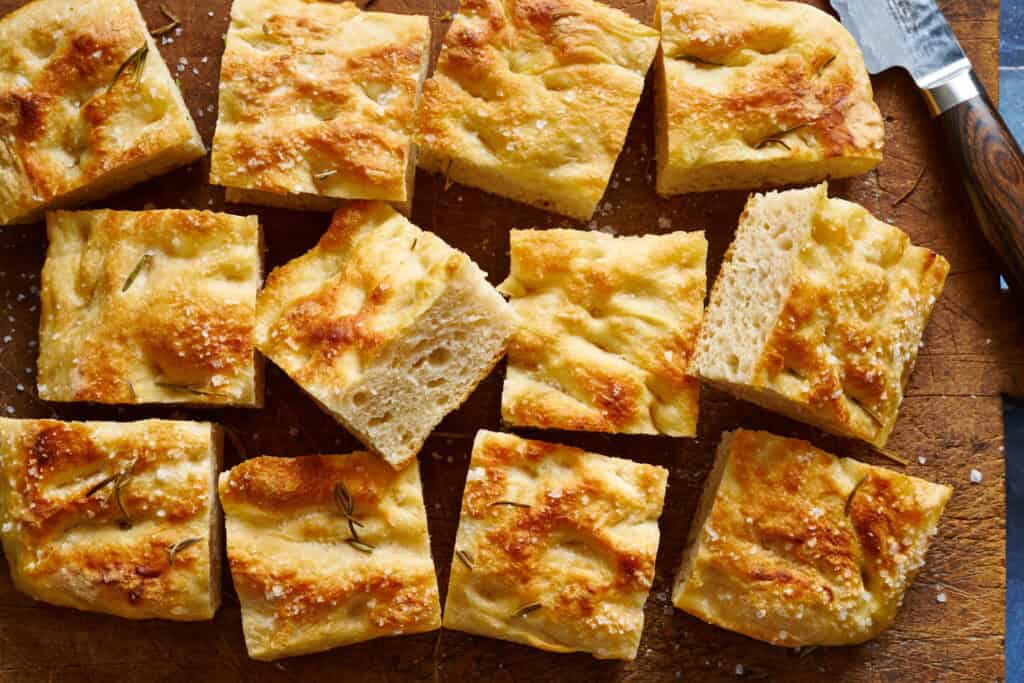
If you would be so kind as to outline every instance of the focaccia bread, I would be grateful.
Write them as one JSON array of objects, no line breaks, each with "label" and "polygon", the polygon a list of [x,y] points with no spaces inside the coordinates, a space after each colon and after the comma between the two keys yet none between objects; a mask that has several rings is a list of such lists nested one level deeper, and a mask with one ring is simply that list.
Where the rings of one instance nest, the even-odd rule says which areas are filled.
[{"label": "focaccia bread", "polygon": [[47,214],[49,246],[42,276],[38,394],[42,400],[129,404],[172,403],[258,407],[262,405],[262,359],[256,357],[253,341],[256,296],[262,276],[262,246],[258,219],[203,211],[158,210],[137,212],[98,210]]},{"label": "focaccia bread", "polygon": [[588,431],[695,436],[699,403],[699,381],[687,373],[701,321],[706,290],[707,243],[702,232],[677,232],[661,235],[617,237],[597,232],[558,229],[511,231],[511,273],[498,289],[508,296],[519,321],[509,347],[508,369],[502,395],[502,419],[510,425]]},{"label": "focaccia bread", "polygon": [[740,189],[802,184],[866,173],[882,160],[884,126],[859,47],[843,26],[827,14],[805,3],[763,0],[660,0],[658,14],[663,39],[655,83],[657,191],[661,195],[728,189]]},{"label": "focaccia bread", "polygon": [[412,138],[415,114],[429,59],[430,33],[428,17],[361,11],[354,4],[304,0],[234,0],[221,71],[218,120],[211,162],[211,183],[226,186],[226,200],[310,210],[330,211],[350,198],[383,199],[407,206],[411,204],[416,162]]},{"label": "focaccia bread", "polygon": [[589,652],[599,659],[635,659],[644,623],[643,607],[653,581],[659,538],[658,520],[662,512],[668,473],[664,468],[591,453],[551,443],[525,440],[513,435],[479,431],[475,439],[462,504],[444,616],[443,627],[521,643],[552,652]]},{"label": "focaccia bread", "polygon": [[825,183],[814,188],[753,195],[748,201],[710,297],[693,364],[702,379],[741,398],[837,434],[855,437],[883,447],[896,421],[899,406],[921,342],[923,331],[950,267],[946,259],[928,249],[912,245],[906,233],[876,218],[858,204],[828,197]]},{"label": "focaccia bread", "polygon": [[36,0],[0,19],[0,226],[39,220],[45,210],[69,207],[97,199],[189,163],[205,154],[204,145],[184,102],[133,0]]},{"label": "focaccia bread", "polygon": [[417,463],[399,472],[369,452],[346,455],[323,455],[288,458],[260,457],[245,461],[220,477],[219,490],[226,517],[228,559],[241,606],[244,635],[249,656],[262,661],[326,650],[383,636],[417,633],[439,629],[441,618],[437,584]]},{"label": "focaccia bread", "polygon": [[222,435],[219,428],[209,423],[151,420],[127,423],[0,419],[0,537],[15,587],[35,599],[57,605],[137,619],[155,618],[188,621],[211,619],[220,603],[221,519],[215,494],[216,476],[221,463]]},{"label": "focaccia bread", "polygon": [[892,624],[908,587],[924,563],[927,547],[953,489],[885,469],[830,455],[801,440],[783,438],[764,432],[741,430],[724,434],[695,518],[673,594],[674,606],[708,622],[778,646],[849,645],[872,639]]},{"label": "focaccia bread", "polygon": [[415,457],[428,435],[442,418],[461,404],[504,354],[515,315],[473,261],[432,234],[415,226],[383,202],[354,201],[337,211],[327,232],[313,249],[272,272],[257,302],[256,346],[368,447],[399,469]]},{"label": "focaccia bread", "polygon": [[575,218],[588,219],[602,198],[644,86],[645,75],[657,50],[658,32],[617,10],[591,0],[464,0],[445,38],[435,73],[425,83],[416,137],[422,152],[420,165],[459,182]]}]

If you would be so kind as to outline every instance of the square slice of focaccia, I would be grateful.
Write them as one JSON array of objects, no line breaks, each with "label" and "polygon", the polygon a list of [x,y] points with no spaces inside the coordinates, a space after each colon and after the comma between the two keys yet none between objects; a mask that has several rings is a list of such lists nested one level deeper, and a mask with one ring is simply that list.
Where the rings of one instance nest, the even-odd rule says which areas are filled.
[{"label": "square slice of focaccia", "polygon": [[509,297],[518,322],[509,349],[509,363],[502,396],[502,420],[511,425],[587,431],[695,436],[699,403],[699,381],[687,373],[701,321],[706,290],[706,241],[702,232],[678,232],[661,235],[614,237],[603,233],[559,229],[511,231],[511,273],[498,289]]},{"label": "square slice of focaccia", "polygon": [[827,186],[750,196],[710,296],[693,363],[695,373],[707,382],[750,402],[841,435],[852,436],[882,448],[891,434],[928,318],[949,272],[949,262],[931,250],[912,245],[906,233],[874,217],[860,205],[828,197]]},{"label": "square slice of focaccia", "polygon": [[354,201],[337,211],[328,230],[313,249],[272,272],[257,302],[256,346],[367,446],[399,468],[415,457],[426,438],[441,419],[461,404],[504,354],[515,315],[473,261],[432,233],[421,230],[383,202]]},{"label": "square slice of focaccia", "polygon": [[764,432],[741,430],[724,434],[695,517],[673,594],[675,606],[708,622],[781,647],[851,645],[874,638],[893,623],[907,589],[924,563],[926,551],[953,489],[886,469],[831,455],[802,440],[784,438]]},{"label": "square slice of focaccia", "polygon": [[852,36],[831,16],[803,2],[778,2],[767,0],[661,0],[657,11],[663,38],[655,82],[657,191],[661,195],[729,189],[744,189],[809,183],[867,173],[881,162],[885,128],[860,51]]},{"label": "square slice of focaccia", "polygon": [[209,423],[151,420],[127,423],[0,419],[0,537],[15,587],[35,599],[57,605],[134,619],[211,620],[220,602],[221,519],[215,489],[222,451],[221,429]]},{"label": "square slice of focaccia", "polygon": [[67,402],[76,401],[116,404],[176,403],[257,407],[262,405],[262,360],[256,357],[252,338],[256,297],[262,277],[262,246],[258,219],[203,211],[160,210],[136,212],[100,210],[50,213],[47,217],[49,244],[42,279],[38,393],[42,400]]},{"label": "square slice of focaccia", "polygon": [[586,452],[566,446],[522,439],[514,435],[481,431],[476,435],[464,493],[444,616],[445,628],[513,641],[554,652],[587,651],[599,659],[635,659],[644,623],[643,607],[652,584],[659,541],[658,520],[662,512],[668,473],[664,468]]},{"label": "square slice of focaccia", "polygon": [[134,1],[130,0],[34,0],[0,20],[0,225],[36,221],[45,210],[69,207],[106,196],[204,156],[205,148],[184,102]]},{"label": "square slice of focaccia", "polygon": [[263,661],[316,652],[384,636],[417,633],[439,629],[441,618],[436,576],[432,559],[418,464],[397,472],[374,454],[361,452],[347,455],[320,455],[289,458],[259,457],[246,461],[220,476],[219,490],[226,517],[228,559],[241,606],[246,645],[250,656]]},{"label": "square slice of focaccia", "polygon": [[222,65],[218,117],[211,164],[211,183],[226,186],[227,200],[327,212],[350,198],[383,199],[407,207],[411,204],[416,162],[412,138],[415,114],[429,58],[430,32],[428,17],[360,11],[354,4],[305,0],[234,0]]},{"label": "square slice of focaccia", "polygon": [[578,219],[589,219],[604,193],[644,86],[645,76],[657,50],[658,32],[618,10],[591,0],[464,0],[444,40],[436,71],[425,83],[417,134],[422,154],[420,165],[462,183]]}]

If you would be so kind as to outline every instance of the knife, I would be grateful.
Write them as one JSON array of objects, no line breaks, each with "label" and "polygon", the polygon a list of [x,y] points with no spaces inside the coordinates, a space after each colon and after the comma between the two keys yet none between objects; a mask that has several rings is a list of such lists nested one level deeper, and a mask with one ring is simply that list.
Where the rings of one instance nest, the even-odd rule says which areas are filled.
[{"label": "knife", "polygon": [[939,120],[951,153],[954,157],[984,236],[1000,258],[1011,289],[1021,298],[1024,293],[1024,155],[990,100],[945,18],[933,0],[830,0],[844,26],[852,33],[862,50],[868,71],[875,74],[898,66],[908,71],[921,91],[931,115]]}]

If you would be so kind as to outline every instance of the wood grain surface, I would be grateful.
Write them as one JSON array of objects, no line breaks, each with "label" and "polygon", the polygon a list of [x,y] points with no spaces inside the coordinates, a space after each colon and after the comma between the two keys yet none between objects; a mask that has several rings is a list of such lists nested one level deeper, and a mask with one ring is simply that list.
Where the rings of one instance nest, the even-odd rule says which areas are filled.
[{"label": "wood grain surface", "polygon": [[[703,392],[698,440],[551,432],[542,437],[668,467],[671,473],[655,584],[646,608],[647,622],[639,656],[634,662],[599,662],[586,655],[558,655],[450,631],[380,640],[274,664],[252,662],[245,654],[238,606],[228,601],[211,623],[133,622],[38,604],[13,590],[5,568],[0,567],[0,681],[393,681],[715,680],[992,681],[1004,676],[1004,475],[1000,392],[1024,393],[1024,319],[998,287],[993,259],[975,225],[954,164],[909,77],[893,71],[874,79],[877,99],[886,119],[885,162],[867,177],[832,183],[832,194],[860,202],[877,215],[906,229],[914,241],[944,254],[953,263],[946,290],[937,305],[890,446],[913,460],[909,472],[956,488],[923,572],[909,593],[896,626],[875,641],[858,647],[816,649],[800,655],[712,627],[670,607],[669,588],[720,431],[743,425],[806,438],[833,452],[880,463],[867,447],[824,434],[709,390]],[[0,231],[0,410],[20,417],[53,416],[68,419],[136,419],[148,416],[218,420],[237,429],[249,454],[345,453],[359,445],[276,368],[270,370],[265,410],[193,410],[48,406],[36,400],[34,383],[40,272],[46,241],[41,224]],[[652,111],[649,87],[639,108],[605,202],[587,227],[625,234],[705,229],[710,243],[709,278],[715,275],[746,198],[742,191],[659,199],[653,194]],[[441,177],[419,173],[413,220],[469,253],[498,283],[508,272],[508,229],[574,225],[571,221],[457,185],[445,191]],[[462,409],[447,418],[427,443],[420,457],[434,551],[442,592],[446,586],[471,439],[478,427],[499,428],[499,397],[503,366],[499,366]],[[124,209],[192,207],[259,213],[266,233],[269,266],[278,265],[311,247],[328,224],[328,216],[224,205],[222,190],[207,186],[208,159],[96,205]],[[162,0],[183,21],[183,34],[161,48],[209,145],[214,129],[219,65],[230,0]],[[998,41],[998,0],[949,0],[941,3],[989,91],[995,94]],[[374,10],[430,13],[437,47],[456,0],[377,0]],[[646,22],[651,20],[653,0],[628,0],[617,4]],[[161,26],[160,0],[141,0],[151,27]],[[20,0],[0,0],[0,14],[23,4]],[[972,467],[984,475],[979,485],[968,482]]]}]

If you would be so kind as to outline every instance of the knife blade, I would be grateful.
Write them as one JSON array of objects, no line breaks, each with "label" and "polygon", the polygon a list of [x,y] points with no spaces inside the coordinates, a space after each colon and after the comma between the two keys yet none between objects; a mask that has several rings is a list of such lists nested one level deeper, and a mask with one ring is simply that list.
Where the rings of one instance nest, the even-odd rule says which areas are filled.
[{"label": "knife blade", "polygon": [[[855,37],[861,47],[869,73],[877,74],[896,66],[906,69],[920,88],[930,88],[947,78],[971,69],[971,65],[950,27],[933,0],[875,0],[871,3],[860,0],[833,0],[833,4],[842,22]],[[884,5],[884,11],[878,11]]]},{"label": "knife blade", "polygon": [[934,0],[830,0],[833,7],[862,50],[866,66],[873,75],[897,66],[908,71],[921,91],[932,116],[938,118],[951,153],[954,157],[983,234],[1001,261],[1007,279],[1019,302],[1024,303],[1024,155],[991,102],[950,26]]}]

